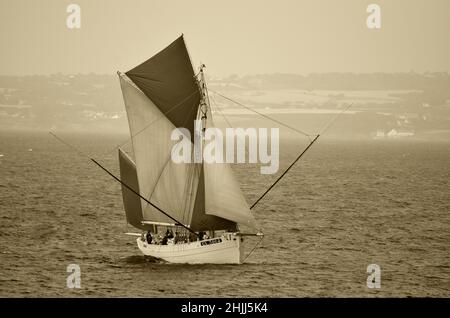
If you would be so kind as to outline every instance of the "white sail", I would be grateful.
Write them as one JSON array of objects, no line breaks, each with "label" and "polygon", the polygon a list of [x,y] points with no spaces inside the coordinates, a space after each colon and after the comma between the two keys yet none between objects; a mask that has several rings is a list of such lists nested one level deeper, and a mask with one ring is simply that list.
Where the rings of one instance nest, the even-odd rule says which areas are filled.
[{"label": "white sail", "polygon": [[[171,159],[171,152],[177,141],[171,141],[170,136],[175,127],[152,101],[124,74],[120,74],[120,81],[128,118],[138,179],[140,194],[173,217],[183,223],[188,223],[195,199],[196,188],[198,183],[198,172],[193,164],[175,164]],[[165,222],[174,223],[171,219],[167,217],[143,200],[141,200],[144,220],[159,222]]]},{"label": "white sail", "polygon": [[[205,204],[205,213],[221,217],[252,228],[256,228],[256,221],[249,207],[229,164],[227,163],[210,163],[204,162]],[[207,111],[207,116],[206,127],[214,127],[214,123],[211,110],[208,104]]]},{"label": "white sail", "polygon": [[204,163],[205,191],[205,213],[221,217],[256,229],[256,222],[245,199],[237,181],[232,173],[230,165],[225,163],[221,164],[213,163]]}]

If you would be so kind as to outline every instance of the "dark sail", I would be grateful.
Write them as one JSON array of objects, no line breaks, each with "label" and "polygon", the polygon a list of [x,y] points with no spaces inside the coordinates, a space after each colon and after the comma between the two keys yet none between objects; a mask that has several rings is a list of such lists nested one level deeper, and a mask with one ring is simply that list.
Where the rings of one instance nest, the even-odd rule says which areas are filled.
[{"label": "dark sail", "polygon": [[[143,225],[141,222],[143,219],[142,213],[141,200],[138,196],[128,189],[122,185],[122,191],[123,203],[126,214],[126,218],[129,224],[139,229],[146,230],[150,229],[152,225]],[[129,186],[134,190],[139,193],[139,189],[136,170],[135,166],[131,159],[119,148],[119,156],[120,176],[122,181]]]},{"label": "dark sail", "polygon": [[163,50],[158,53],[146,61],[125,73],[166,116],[176,127],[183,127],[189,130],[193,139],[194,135],[194,121],[196,118],[200,100],[200,93],[187,49],[182,35],[180,37]]}]

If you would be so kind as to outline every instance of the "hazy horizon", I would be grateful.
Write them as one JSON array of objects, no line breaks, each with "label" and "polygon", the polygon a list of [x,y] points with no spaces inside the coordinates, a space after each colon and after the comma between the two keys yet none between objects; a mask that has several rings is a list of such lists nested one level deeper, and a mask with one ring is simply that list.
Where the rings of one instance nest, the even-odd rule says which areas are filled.
[{"label": "hazy horizon", "polygon": [[[58,129],[75,131],[128,129],[117,71],[127,71],[156,54],[183,34],[194,69],[204,62],[208,87],[268,114],[312,132],[322,126],[324,121],[349,103],[354,103],[352,115],[348,114],[340,127],[330,130],[331,134],[354,136],[358,135],[369,138],[379,130],[387,133],[395,128],[415,137],[450,139],[450,74],[450,1],[400,0],[350,0],[343,2],[328,0],[303,0],[265,1],[263,5],[257,0],[218,2],[199,0],[186,1],[136,0],[127,2],[115,0],[43,0],[38,2],[3,0],[0,4],[0,36],[3,42],[0,61],[0,127],[7,129]],[[219,108],[244,127],[255,122],[234,105],[217,96],[213,96],[213,109],[218,103],[217,116],[221,121]],[[374,3],[380,6],[381,28],[370,29],[367,24],[368,6]],[[67,23],[69,4],[78,4],[80,9],[80,28],[68,28]]]},{"label": "hazy horizon", "polygon": [[[312,134],[317,133],[324,124],[349,104],[353,104],[351,111],[347,112],[326,134],[331,137],[358,138],[372,138],[390,133],[396,138],[435,140],[450,140],[449,116],[450,106],[450,73],[419,74],[415,73],[352,74],[346,73],[318,73],[305,76],[290,74],[274,74],[239,76],[220,78],[211,76],[207,82],[211,92],[212,108],[216,124],[225,124],[224,119],[239,127],[277,125],[251,113],[213,92],[219,92],[260,112]],[[0,76],[0,126],[5,129],[20,130],[128,133],[128,125],[119,82],[116,75],[70,75],[57,74],[30,76]],[[290,131],[281,131],[283,139]]]}]

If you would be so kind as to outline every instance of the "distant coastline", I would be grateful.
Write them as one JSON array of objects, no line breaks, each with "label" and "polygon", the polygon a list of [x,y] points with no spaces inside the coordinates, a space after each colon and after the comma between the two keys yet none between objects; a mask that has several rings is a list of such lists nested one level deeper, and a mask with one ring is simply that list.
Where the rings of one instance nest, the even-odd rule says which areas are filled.
[{"label": "distant coastline", "polygon": [[[391,131],[415,132],[398,136],[413,139],[436,139],[450,140],[450,74],[445,72],[433,73],[411,73],[374,73],[370,74],[332,73],[302,75],[292,74],[268,74],[220,77],[210,76],[207,80],[212,90],[224,93],[262,113],[271,114],[313,133],[317,131],[329,117],[339,112],[350,103],[354,104],[349,111],[328,133],[330,137],[366,138],[371,139],[380,131],[387,133]],[[126,115],[116,75],[76,74],[69,75],[54,74],[50,75],[16,76],[0,76],[0,126],[2,130],[12,130],[90,132],[122,134],[128,133]],[[239,108],[211,92],[213,110],[219,123],[223,116],[229,116],[232,124],[247,127],[255,123],[251,113]],[[257,125],[274,125],[266,122],[256,122]]]}]

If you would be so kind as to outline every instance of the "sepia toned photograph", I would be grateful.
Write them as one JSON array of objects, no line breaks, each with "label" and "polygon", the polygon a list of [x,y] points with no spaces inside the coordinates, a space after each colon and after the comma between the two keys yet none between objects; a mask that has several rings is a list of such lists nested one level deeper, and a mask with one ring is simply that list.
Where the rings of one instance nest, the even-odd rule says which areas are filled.
[{"label": "sepia toned photograph", "polygon": [[0,0],[0,297],[5,298],[178,298],[172,313],[277,313],[268,298],[450,298],[450,1],[444,0],[282,0],[278,1],[134,0]]}]

